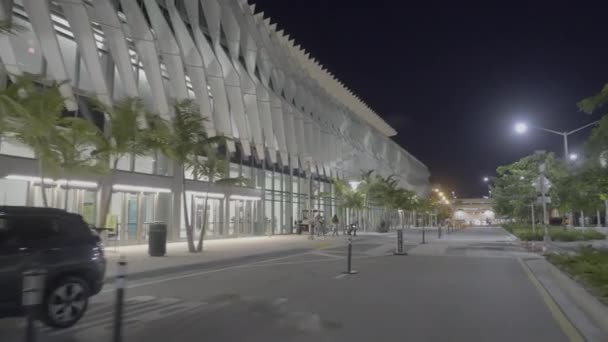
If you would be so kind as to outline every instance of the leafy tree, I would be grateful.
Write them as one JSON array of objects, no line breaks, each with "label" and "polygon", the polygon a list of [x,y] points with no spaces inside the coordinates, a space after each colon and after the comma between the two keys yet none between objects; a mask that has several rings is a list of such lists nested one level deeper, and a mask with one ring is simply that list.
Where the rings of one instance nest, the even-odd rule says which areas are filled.
[{"label": "leafy tree", "polygon": [[[554,184],[559,183],[560,179],[567,176],[567,172],[563,162],[557,159],[553,153],[547,153],[543,155],[534,154],[523,158],[511,164],[497,167],[497,176],[494,180],[491,186],[494,203],[494,209],[497,214],[504,217],[510,217],[524,220],[528,218],[530,211],[530,205],[537,199],[537,192],[532,183],[540,176],[539,165],[544,161],[546,164],[546,169],[545,176]],[[548,193],[552,198],[552,205],[559,206],[560,197],[556,185],[549,189]]]},{"label": "leafy tree", "polygon": [[343,180],[339,179],[333,179],[332,181],[334,188],[335,194],[338,200],[339,207],[344,208],[359,210],[363,209],[365,204],[365,195],[362,189],[353,190],[348,183]]},{"label": "leafy tree", "polygon": [[600,92],[590,97],[584,99],[578,102],[578,106],[580,110],[588,114],[591,114],[598,110],[608,103],[608,84],[606,84],[601,90]]},{"label": "leafy tree", "polygon": [[418,201],[416,193],[413,191],[405,189],[397,189],[394,195],[394,199],[396,208],[404,211],[405,212],[409,212],[415,209]]}]

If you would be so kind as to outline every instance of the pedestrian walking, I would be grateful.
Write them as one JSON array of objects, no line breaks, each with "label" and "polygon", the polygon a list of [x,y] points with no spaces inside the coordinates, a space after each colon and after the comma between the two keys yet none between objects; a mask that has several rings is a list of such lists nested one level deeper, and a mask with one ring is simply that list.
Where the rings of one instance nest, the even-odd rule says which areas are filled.
[{"label": "pedestrian walking", "polygon": [[331,220],[332,226],[332,236],[338,236],[338,232],[339,220],[336,214],[335,213]]},{"label": "pedestrian walking", "polygon": [[314,228],[316,232],[317,236],[321,236],[322,232],[322,224],[320,215],[318,213],[318,215],[314,217]]}]

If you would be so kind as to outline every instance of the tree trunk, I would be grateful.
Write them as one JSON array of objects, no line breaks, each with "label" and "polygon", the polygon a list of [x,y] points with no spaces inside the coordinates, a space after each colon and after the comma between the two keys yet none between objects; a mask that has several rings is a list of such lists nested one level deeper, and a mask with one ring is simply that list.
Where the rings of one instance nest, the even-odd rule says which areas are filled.
[{"label": "tree trunk", "polygon": [[585,220],[584,211],[581,210],[580,212],[581,218],[580,216],[580,221],[581,227],[585,228]]},{"label": "tree trunk", "polygon": [[194,243],[193,230],[189,219],[187,207],[186,183],[186,179],[185,174],[182,179],[182,190],[181,188],[182,195],[183,205],[182,205],[184,213],[184,220],[187,239],[188,249],[189,253],[195,253],[196,251]]},{"label": "tree trunk", "polygon": [[601,217],[600,210],[597,210],[596,213],[597,218],[597,222],[596,227],[602,227],[601,222]]},{"label": "tree trunk", "polygon": [[604,201],[605,207],[605,226],[608,227],[608,200],[606,200]]},{"label": "tree trunk", "polygon": [[[106,177],[102,183],[102,187],[106,187],[105,192],[102,188],[102,196],[101,200],[99,221],[98,226],[103,228],[106,224],[109,212],[112,199],[112,186],[111,182],[112,176],[117,166],[119,159],[117,158],[113,161],[112,168],[110,171],[110,175]],[[104,227],[107,228],[116,228],[114,227]],[[117,231],[114,233],[119,234],[119,232]]]},{"label": "tree trunk", "polygon": [[202,252],[203,250],[203,243],[207,225],[207,212],[208,196],[208,192],[207,194],[204,202],[203,223],[203,224],[200,235],[198,241],[197,247],[196,248],[197,252]]},{"label": "tree trunk", "polygon": [[48,207],[48,201],[45,186],[44,180],[43,163],[40,157],[38,157],[38,165],[40,180],[40,186],[42,199],[43,205],[44,207]]},{"label": "tree trunk", "polygon": [[[68,202],[69,184],[69,180],[66,180],[64,196],[64,210],[66,210],[67,212],[68,206]],[[60,188],[60,185],[59,186]]]}]

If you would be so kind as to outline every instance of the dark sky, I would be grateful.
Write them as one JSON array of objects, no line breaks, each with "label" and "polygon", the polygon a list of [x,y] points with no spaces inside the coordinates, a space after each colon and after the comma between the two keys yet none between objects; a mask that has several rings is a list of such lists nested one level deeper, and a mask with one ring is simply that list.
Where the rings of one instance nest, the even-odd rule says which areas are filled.
[{"label": "dark sky", "polygon": [[[256,0],[256,12],[263,11],[364,100],[399,133],[394,139],[429,167],[433,182],[455,191],[459,197],[481,196],[487,190],[482,181],[484,175],[493,175],[497,165],[509,163],[540,148],[562,153],[562,137],[542,132],[530,132],[525,136],[516,136],[512,129],[514,122],[521,118],[533,124],[557,130],[570,130],[600,117],[580,113],[575,105],[577,101],[600,90],[608,80],[608,2],[560,1],[543,1],[423,2],[388,0],[361,1],[351,0]],[[588,131],[572,137],[570,147],[574,151],[580,147]]]}]

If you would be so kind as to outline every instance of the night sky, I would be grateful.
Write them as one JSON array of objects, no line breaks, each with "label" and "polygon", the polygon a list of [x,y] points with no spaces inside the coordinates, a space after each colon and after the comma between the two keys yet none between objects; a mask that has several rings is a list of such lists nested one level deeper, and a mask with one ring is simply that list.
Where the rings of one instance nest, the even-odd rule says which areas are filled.
[{"label": "night sky", "polygon": [[[597,119],[599,115],[589,116],[578,111],[576,102],[599,91],[608,80],[608,1],[591,3],[582,1],[501,1],[468,2],[456,1],[415,3],[408,1],[384,0],[365,1],[343,0],[256,0],[256,12],[263,11],[275,22],[364,100],[399,133],[393,139],[427,165],[432,175],[431,181],[456,192],[459,197],[482,196],[487,190],[481,179],[487,175],[492,176],[497,166],[512,162],[536,150],[544,149],[562,154],[563,145],[561,136],[535,131],[521,137],[514,134],[512,127],[515,121],[522,119],[532,124],[560,131],[570,130]],[[570,151],[580,149],[589,130],[571,137]]]}]

